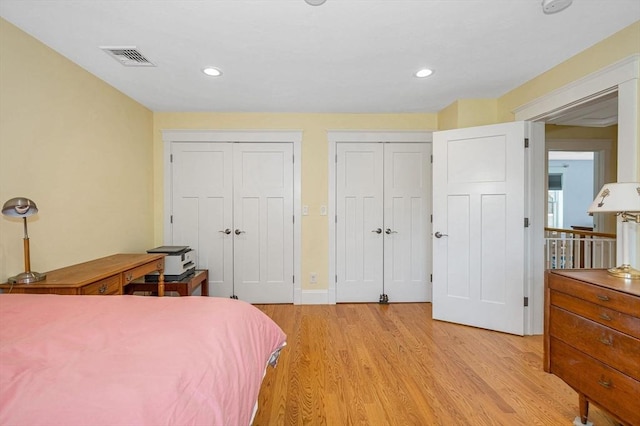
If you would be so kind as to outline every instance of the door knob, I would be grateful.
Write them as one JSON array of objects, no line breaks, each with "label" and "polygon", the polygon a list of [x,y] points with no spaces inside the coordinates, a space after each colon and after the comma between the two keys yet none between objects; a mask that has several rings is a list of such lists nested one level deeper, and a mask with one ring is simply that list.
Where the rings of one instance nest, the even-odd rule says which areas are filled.
[{"label": "door knob", "polygon": [[444,236],[448,236],[448,234],[442,234],[442,233],[438,231],[433,235],[437,238],[440,238]]},{"label": "door knob", "polygon": [[387,233],[388,235],[393,233],[397,233],[397,231],[393,231],[389,228],[388,227],[385,231],[386,235]]},{"label": "door knob", "polygon": [[218,232],[228,235],[232,232],[231,231],[228,227],[227,230],[226,228],[223,232],[222,230]]},{"label": "door knob", "polygon": [[377,228],[377,229],[370,231],[374,233],[380,234],[382,233],[382,229],[381,228]]},{"label": "door knob", "polygon": [[241,234],[246,232],[244,231],[242,231],[238,229],[236,229],[235,232],[236,235],[240,235]]}]

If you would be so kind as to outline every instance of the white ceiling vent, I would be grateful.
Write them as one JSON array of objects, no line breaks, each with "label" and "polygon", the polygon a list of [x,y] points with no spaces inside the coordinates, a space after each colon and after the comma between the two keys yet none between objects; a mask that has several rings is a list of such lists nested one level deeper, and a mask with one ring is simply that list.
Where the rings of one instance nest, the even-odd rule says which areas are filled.
[{"label": "white ceiling vent", "polygon": [[101,46],[100,48],[121,64],[125,66],[134,67],[154,67],[156,66],[137,50],[135,46],[116,47],[110,46]]}]

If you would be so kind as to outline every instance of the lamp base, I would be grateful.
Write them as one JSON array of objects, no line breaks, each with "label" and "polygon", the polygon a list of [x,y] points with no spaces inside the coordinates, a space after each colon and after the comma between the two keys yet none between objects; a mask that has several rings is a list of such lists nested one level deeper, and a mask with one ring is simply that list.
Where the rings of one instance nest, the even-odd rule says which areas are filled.
[{"label": "lamp base", "polygon": [[42,281],[46,278],[46,274],[42,274],[37,272],[29,271],[31,272],[24,272],[17,275],[13,277],[8,278],[8,282],[12,284],[30,284],[36,282]]},{"label": "lamp base", "polygon": [[615,268],[608,269],[609,274],[620,278],[629,279],[640,279],[640,271],[631,267],[631,266],[627,264],[622,265]]}]

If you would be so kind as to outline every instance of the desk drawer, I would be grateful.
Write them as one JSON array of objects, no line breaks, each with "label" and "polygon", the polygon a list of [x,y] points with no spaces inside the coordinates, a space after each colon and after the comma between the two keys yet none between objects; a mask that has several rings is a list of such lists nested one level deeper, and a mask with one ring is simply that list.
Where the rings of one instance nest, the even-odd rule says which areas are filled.
[{"label": "desk drawer", "polygon": [[164,269],[164,257],[155,262],[137,267],[123,272],[123,285],[127,285],[132,281],[143,276],[152,272]]},{"label": "desk drawer", "polygon": [[111,295],[120,293],[120,275],[114,275],[114,276],[104,279],[88,285],[81,288],[81,295]]},{"label": "desk drawer", "polygon": [[587,399],[608,410],[611,414],[629,424],[640,425],[640,411],[636,407],[637,399],[640,394],[640,382],[621,373],[552,337],[550,342],[551,346],[551,372],[559,377],[572,387],[585,395]]},{"label": "desk drawer", "polygon": [[629,336],[554,306],[550,310],[550,335],[587,354],[615,368],[623,373],[640,380],[640,364],[637,360],[640,349],[640,341]]},{"label": "desk drawer", "polygon": [[549,286],[551,290],[556,290],[601,306],[611,309],[633,316],[637,316],[640,311],[640,297],[635,296],[588,283],[557,275],[555,275],[549,282]]},{"label": "desk drawer", "polygon": [[625,314],[598,304],[592,303],[555,290],[551,290],[550,295],[550,301],[551,305],[557,306],[566,310],[622,332],[634,337],[640,340],[640,318]]}]

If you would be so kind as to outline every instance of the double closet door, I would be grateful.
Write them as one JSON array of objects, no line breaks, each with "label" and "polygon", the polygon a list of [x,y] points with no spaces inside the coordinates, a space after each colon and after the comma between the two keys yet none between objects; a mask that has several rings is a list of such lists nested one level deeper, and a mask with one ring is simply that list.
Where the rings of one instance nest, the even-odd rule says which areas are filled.
[{"label": "double closet door", "polygon": [[422,302],[431,300],[430,274],[431,270],[430,234],[431,192],[431,143],[337,143],[336,150],[336,302]]},{"label": "double closet door", "polygon": [[187,245],[196,250],[198,267],[209,270],[210,295],[222,297],[234,297],[253,303],[293,303],[293,148],[291,143],[267,143],[173,142],[171,146],[172,213],[171,240],[173,245]]}]

